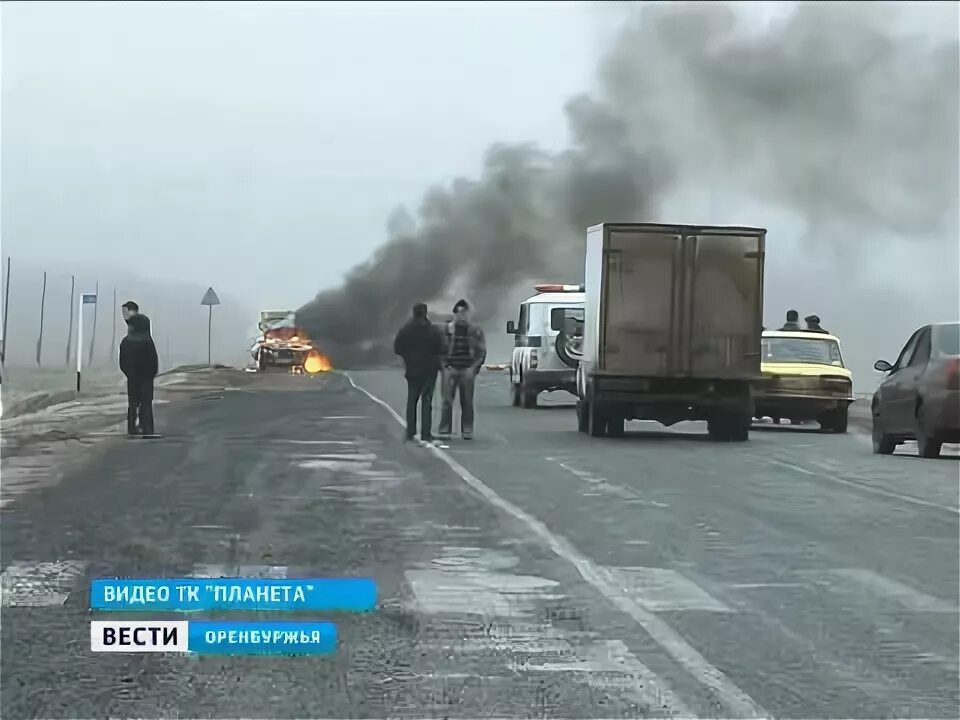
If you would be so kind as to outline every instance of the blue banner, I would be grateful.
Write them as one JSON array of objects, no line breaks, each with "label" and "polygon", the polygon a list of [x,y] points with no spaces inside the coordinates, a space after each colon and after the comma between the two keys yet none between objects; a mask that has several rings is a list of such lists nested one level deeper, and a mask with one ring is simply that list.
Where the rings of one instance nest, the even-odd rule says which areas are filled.
[{"label": "blue banner", "polygon": [[156,611],[192,612],[215,610],[260,611],[287,611],[367,612],[375,609],[377,601],[376,581],[366,578],[314,579],[219,578],[157,579],[119,579],[95,579],[90,586],[90,610],[147,612]]},{"label": "blue banner", "polygon": [[337,647],[337,634],[335,625],[328,622],[224,622],[190,621],[188,625],[188,652],[202,654],[233,655],[322,655],[334,653]]}]

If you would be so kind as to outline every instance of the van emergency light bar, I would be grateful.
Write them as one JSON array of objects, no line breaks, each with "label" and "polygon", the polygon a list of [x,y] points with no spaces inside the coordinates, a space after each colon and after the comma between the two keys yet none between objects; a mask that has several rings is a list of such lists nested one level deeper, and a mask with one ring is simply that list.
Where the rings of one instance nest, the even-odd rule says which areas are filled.
[{"label": "van emergency light bar", "polygon": [[534,286],[536,291],[539,293],[558,292],[557,293],[569,292],[573,293],[578,292],[585,292],[585,285],[546,284],[539,284]]}]

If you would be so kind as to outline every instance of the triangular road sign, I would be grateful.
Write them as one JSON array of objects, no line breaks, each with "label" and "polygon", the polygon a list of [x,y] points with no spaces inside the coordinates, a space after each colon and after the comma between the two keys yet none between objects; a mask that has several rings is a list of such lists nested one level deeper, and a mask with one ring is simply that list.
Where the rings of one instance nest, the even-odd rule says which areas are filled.
[{"label": "triangular road sign", "polygon": [[209,306],[218,305],[220,304],[220,300],[212,287],[209,287],[201,301],[201,305]]}]

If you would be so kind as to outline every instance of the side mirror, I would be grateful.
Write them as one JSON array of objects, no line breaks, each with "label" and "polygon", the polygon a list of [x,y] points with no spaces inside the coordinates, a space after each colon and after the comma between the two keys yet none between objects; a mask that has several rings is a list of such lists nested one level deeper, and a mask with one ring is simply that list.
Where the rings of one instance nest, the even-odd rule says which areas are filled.
[{"label": "side mirror", "polygon": [[508,321],[507,323],[506,330],[507,334],[513,335],[517,334],[516,326],[514,321]]},{"label": "side mirror", "polygon": [[565,308],[551,308],[550,322],[551,330],[560,331],[564,330],[566,315]]},{"label": "side mirror", "polygon": [[878,360],[874,365],[874,369],[878,371],[883,373],[887,373],[893,370],[893,366],[888,362],[884,360]]}]

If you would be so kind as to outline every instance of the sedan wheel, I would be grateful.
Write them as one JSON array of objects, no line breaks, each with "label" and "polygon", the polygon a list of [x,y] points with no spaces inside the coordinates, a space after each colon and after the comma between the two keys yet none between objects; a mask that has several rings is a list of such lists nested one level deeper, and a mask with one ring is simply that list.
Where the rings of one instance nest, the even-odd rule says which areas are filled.
[{"label": "sedan wheel", "polygon": [[879,415],[873,415],[872,441],[874,454],[893,454],[896,448],[897,444],[892,437],[884,433],[881,420]]},{"label": "sedan wheel", "polygon": [[942,442],[935,439],[935,437],[930,435],[924,431],[922,421],[918,420],[916,435],[919,456],[925,458],[939,458],[942,446]]}]

